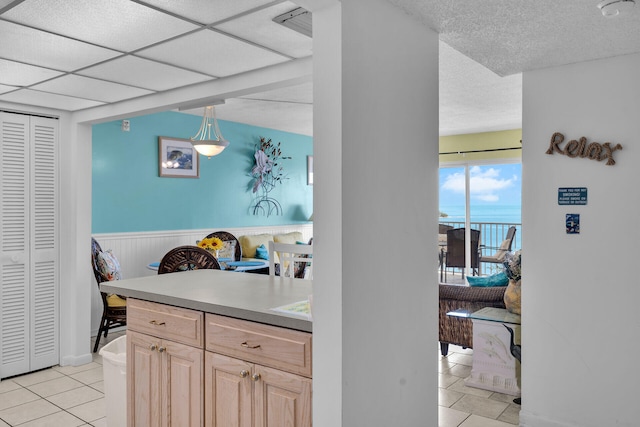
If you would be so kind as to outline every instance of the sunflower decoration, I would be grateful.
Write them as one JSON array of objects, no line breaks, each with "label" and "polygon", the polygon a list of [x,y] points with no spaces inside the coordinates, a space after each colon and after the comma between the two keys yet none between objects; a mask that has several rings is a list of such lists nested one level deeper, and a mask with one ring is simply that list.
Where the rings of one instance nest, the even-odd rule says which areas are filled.
[{"label": "sunflower decoration", "polygon": [[220,250],[224,247],[224,243],[223,242],[220,238],[216,237],[212,237],[210,238],[205,238],[198,242],[197,241],[197,246],[210,251],[216,251]]}]

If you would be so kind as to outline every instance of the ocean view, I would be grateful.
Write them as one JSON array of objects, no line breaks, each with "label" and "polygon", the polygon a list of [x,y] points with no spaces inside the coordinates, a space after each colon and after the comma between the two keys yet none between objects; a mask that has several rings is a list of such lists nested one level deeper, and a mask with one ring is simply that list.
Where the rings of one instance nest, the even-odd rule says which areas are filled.
[{"label": "ocean view", "polygon": [[[521,205],[471,205],[471,222],[496,223],[521,223]],[[449,215],[445,218],[439,218],[440,222],[465,222],[465,205],[451,205],[449,206],[440,206],[440,211]]]}]

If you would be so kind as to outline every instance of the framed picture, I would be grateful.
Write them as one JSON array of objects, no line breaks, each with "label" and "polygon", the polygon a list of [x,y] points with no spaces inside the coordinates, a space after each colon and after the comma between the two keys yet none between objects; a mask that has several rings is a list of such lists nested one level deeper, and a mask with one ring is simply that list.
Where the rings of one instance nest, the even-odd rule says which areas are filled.
[{"label": "framed picture", "polygon": [[308,185],[313,185],[313,156],[307,156],[307,181]]},{"label": "framed picture", "polygon": [[158,143],[159,162],[158,163],[160,177],[199,178],[199,158],[198,153],[193,146],[190,140],[160,136]]}]

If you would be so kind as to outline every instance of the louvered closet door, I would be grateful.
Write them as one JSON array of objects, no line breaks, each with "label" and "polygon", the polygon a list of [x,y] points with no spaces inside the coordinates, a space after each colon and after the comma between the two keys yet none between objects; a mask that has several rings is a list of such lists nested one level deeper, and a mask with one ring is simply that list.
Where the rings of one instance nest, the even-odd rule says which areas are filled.
[{"label": "louvered closet door", "polygon": [[58,129],[57,120],[0,112],[0,348],[0,378],[31,371],[56,364],[58,360],[58,305],[57,204],[56,145]]},{"label": "louvered closet door", "polygon": [[30,327],[31,357],[31,370],[51,366],[58,363],[58,303],[58,225],[57,216],[58,208],[57,175],[57,158],[58,120],[31,116],[30,130],[31,139],[30,220],[30,260],[29,267],[31,283],[30,291],[31,311]]}]

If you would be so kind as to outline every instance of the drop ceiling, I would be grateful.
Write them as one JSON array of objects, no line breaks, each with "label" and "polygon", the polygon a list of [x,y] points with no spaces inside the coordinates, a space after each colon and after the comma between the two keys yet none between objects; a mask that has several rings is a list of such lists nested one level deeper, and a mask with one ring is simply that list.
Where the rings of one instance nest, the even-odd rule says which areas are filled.
[{"label": "drop ceiling", "polygon": [[[76,111],[148,97],[222,79],[231,79],[249,72],[258,72],[312,56],[312,39],[272,21],[277,16],[297,8],[295,2],[255,0],[189,1],[155,0],[67,0],[59,2],[48,0],[0,0],[0,101],[71,111]],[[592,0],[487,0],[465,1],[437,0],[388,0],[440,34],[440,133],[444,135],[516,128],[521,126],[521,72],[530,70],[640,51],[640,5],[615,18],[604,18]],[[216,109],[220,119],[312,135],[312,84],[307,81],[266,91],[239,91],[240,95],[228,98]],[[186,112],[201,115],[201,108]]]}]

